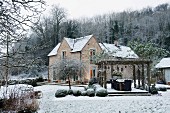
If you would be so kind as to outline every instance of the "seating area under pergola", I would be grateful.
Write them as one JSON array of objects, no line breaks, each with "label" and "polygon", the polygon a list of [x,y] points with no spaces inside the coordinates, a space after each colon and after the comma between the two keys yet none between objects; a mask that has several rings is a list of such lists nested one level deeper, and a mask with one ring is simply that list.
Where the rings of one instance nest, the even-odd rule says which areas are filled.
[{"label": "seating area under pergola", "polygon": [[[138,79],[138,87],[143,87],[145,90],[145,85],[146,83],[149,87],[151,84],[151,79],[150,81],[151,75],[151,65],[152,61],[147,59],[125,59],[119,58],[121,59],[115,58],[111,59],[106,59],[98,60],[100,61],[96,62],[96,65],[98,65],[98,76],[100,85],[101,85],[106,88],[107,88],[107,81],[106,70],[109,65],[111,68],[116,65],[131,65],[133,68],[133,83],[135,88],[137,88],[137,84],[136,82]],[[136,68],[140,68],[141,72],[140,74],[136,74],[137,71]],[[147,78],[147,80],[144,79]],[[145,76],[146,74],[146,78]]]}]

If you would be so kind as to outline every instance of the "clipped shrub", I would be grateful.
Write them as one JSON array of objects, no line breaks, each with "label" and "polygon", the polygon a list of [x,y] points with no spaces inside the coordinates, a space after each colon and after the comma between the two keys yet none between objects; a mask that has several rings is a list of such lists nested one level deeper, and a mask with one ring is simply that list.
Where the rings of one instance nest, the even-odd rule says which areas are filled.
[{"label": "clipped shrub", "polygon": [[34,80],[29,80],[31,81],[27,84],[34,86],[33,87],[37,86],[37,81],[33,79]]},{"label": "clipped shrub", "polygon": [[88,85],[86,90],[89,89],[93,89],[93,85]]},{"label": "clipped shrub", "polygon": [[150,89],[150,93],[153,94],[158,94],[158,91],[156,87],[154,86],[156,85],[152,85]]},{"label": "clipped shrub", "polygon": [[58,97],[56,98],[61,97],[65,97],[67,94],[67,90],[63,89],[58,89],[55,94],[55,97]]},{"label": "clipped shrub", "polygon": [[84,87],[85,90],[89,89],[93,89],[96,90],[96,88],[102,87],[98,84],[94,84],[92,85],[88,84],[90,85]]},{"label": "clipped shrub", "polygon": [[80,96],[81,95],[81,91],[79,90],[74,90],[73,93],[74,96]]},{"label": "clipped shrub", "polygon": [[95,78],[91,78],[89,81],[89,85],[92,85],[98,83],[98,82],[97,78],[93,77]]},{"label": "clipped shrub", "polygon": [[38,82],[44,82],[44,80],[42,76],[39,77],[35,80]]},{"label": "clipped shrub", "polygon": [[102,87],[98,84],[93,84],[92,87],[94,90],[95,92],[97,88],[101,88]]},{"label": "clipped shrub", "polygon": [[162,86],[163,87],[158,87],[157,90],[160,91],[167,91],[167,88]]},{"label": "clipped shrub", "polygon": [[69,89],[67,93],[69,94],[67,95],[72,95],[73,94],[73,90],[71,89]]},{"label": "clipped shrub", "polygon": [[88,88],[88,86],[84,86],[84,87],[85,92]]},{"label": "clipped shrub", "polygon": [[159,84],[165,84],[167,83],[163,80],[160,80],[156,83]]},{"label": "clipped shrub", "polygon": [[95,96],[95,92],[94,89],[87,89],[87,96],[91,97]]},{"label": "clipped shrub", "polygon": [[100,88],[96,89],[96,96],[103,97],[107,96],[108,94],[107,90],[103,88]]},{"label": "clipped shrub", "polygon": [[87,96],[87,91],[82,91],[81,94],[81,96]]}]

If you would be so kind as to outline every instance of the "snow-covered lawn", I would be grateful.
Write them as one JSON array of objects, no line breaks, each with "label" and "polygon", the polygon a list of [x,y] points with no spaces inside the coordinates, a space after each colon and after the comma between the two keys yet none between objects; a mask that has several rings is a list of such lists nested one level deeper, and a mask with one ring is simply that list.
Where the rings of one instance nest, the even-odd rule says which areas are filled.
[{"label": "snow-covered lawn", "polygon": [[[55,97],[55,93],[57,89],[68,89],[68,86],[48,85],[42,85],[44,86],[40,86],[33,88],[36,90],[41,90],[43,94],[43,98],[39,99],[40,105],[40,109],[37,113],[170,113],[170,90],[169,90],[165,92],[159,92],[162,96],[157,95],[149,96],[123,96],[103,97],[96,97],[78,96],[80,97],[69,96],[58,98]],[[72,89],[76,89],[83,90],[85,89],[82,87],[72,87]]]}]

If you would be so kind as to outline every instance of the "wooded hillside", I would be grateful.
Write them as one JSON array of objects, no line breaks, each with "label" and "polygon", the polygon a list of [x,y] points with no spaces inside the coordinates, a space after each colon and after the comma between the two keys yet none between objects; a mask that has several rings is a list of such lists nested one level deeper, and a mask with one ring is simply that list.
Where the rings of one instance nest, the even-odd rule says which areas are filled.
[{"label": "wooded hillside", "polygon": [[[47,54],[65,37],[74,38],[84,36],[91,34],[95,35],[99,42],[103,42],[112,43],[114,39],[118,39],[120,44],[126,45],[130,42],[135,41],[142,43],[148,43],[146,42],[152,43],[156,46],[170,51],[170,5],[166,3],[153,8],[151,7],[147,7],[139,11],[132,11],[128,10],[123,12],[106,14],[102,15],[95,16],[91,18],[82,18],[74,20],[67,19],[67,13],[65,9],[59,6],[53,6],[49,16],[44,15],[39,22],[34,25],[31,30],[31,34],[29,36],[29,40],[25,48],[27,50],[31,50],[30,54],[35,58],[39,57],[38,58],[42,59],[45,63],[45,65],[48,65],[48,59]],[[32,48],[36,46],[36,49],[32,49]]]}]

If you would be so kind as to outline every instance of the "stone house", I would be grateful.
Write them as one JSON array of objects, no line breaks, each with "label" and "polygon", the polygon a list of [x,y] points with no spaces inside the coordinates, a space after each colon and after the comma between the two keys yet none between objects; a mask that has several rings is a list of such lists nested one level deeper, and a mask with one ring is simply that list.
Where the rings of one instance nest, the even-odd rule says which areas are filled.
[{"label": "stone house", "polygon": [[[63,58],[68,59],[76,59],[81,60],[84,64],[86,68],[85,70],[85,74],[83,75],[83,79],[81,78],[82,80],[88,80],[93,77],[97,77],[97,65],[96,65],[91,61],[93,60],[92,58],[93,56],[102,52],[104,52],[108,53],[111,57],[116,58],[138,58],[138,57],[129,47],[125,46],[118,45],[118,42],[115,41],[115,44],[99,43],[94,35],[89,35],[87,36],[86,36],[74,39],[64,37],[62,41],[48,54],[49,60],[49,72],[48,76],[49,80],[53,81],[54,80],[59,78],[55,77],[54,76],[54,70],[53,66],[57,60],[62,60]],[[119,71],[123,73],[123,77],[126,78],[131,78],[130,74],[131,76],[132,71],[130,66],[118,65],[114,67],[112,71]],[[112,76],[110,75],[111,71],[111,70],[108,69],[107,74],[109,77],[106,78],[111,78]],[[78,79],[79,81],[80,79],[80,78]]]},{"label": "stone house", "polygon": [[161,79],[167,83],[165,84],[170,84],[170,58],[165,58],[161,59],[161,61],[157,64],[156,64],[155,68],[159,69],[161,72],[159,76],[159,79]]}]

